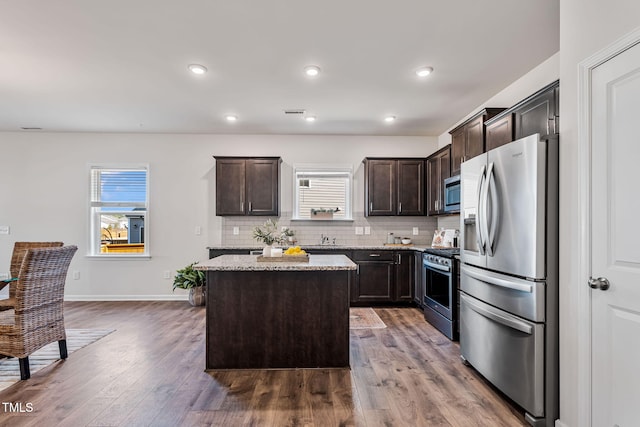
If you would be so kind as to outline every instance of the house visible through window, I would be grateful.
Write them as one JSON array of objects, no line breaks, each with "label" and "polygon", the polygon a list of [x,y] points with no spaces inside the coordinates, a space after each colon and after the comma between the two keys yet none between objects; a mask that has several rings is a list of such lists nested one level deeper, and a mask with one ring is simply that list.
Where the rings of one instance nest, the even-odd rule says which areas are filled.
[{"label": "house visible through window", "polygon": [[293,219],[326,220],[352,220],[351,200],[352,184],[352,174],[351,167],[329,166],[296,166],[294,176],[294,206]]},{"label": "house visible through window", "polygon": [[91,166],[91,254],[107,256],[114,255],[148,255],[148,228],[146,227],[148,210],[148,166],[126,167],[111,167]]}]

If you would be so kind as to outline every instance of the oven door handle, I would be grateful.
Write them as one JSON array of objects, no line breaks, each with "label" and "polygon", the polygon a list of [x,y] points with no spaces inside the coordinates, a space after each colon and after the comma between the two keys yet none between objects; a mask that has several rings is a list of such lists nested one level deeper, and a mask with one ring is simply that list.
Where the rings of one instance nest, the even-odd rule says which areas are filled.
[{"label": "oven door handle", "polygon": [[423,265],[428,268],[445,272],[450,272],[451,268],[448,266],[441,265],[432,263],[425,260],[423,260]]},{"label": "oven door handle", "polygon": [[519,331],[529,335],[533,334],[533,326],[519,320],[513,316],[503,313],[498,312],[494,309],[489,307],[485,308],[478,305],[471,300],[471,298],[463,294],[460,295],[463,302],[471,309],[482,316],[508,327]]}]

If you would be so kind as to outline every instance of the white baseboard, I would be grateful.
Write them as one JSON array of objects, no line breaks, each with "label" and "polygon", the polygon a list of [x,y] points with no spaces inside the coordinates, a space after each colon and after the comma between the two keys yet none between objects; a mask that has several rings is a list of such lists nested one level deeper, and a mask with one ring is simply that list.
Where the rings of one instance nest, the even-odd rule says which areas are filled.
[{"label": "white baseboard", "polygon": [[65,295],[64,300],[67,301],[184,301],[188,300],[188,294],[182,295]]},{"label": "white baseboard", "polygon": [[555,422],[555,427],[569,427],[569,426],[561,421],[562,420],[557,419]]}]

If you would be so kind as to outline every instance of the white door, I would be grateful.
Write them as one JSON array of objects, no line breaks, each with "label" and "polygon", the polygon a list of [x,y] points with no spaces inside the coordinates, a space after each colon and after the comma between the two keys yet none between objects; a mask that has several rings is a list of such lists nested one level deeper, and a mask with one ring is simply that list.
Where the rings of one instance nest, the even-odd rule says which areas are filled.
[{"label": "white door", "polygon": [[591,82],[592,104],[591,148],[592,152],[591,213],[591,274],[593,278],[605,278],[611,286],[606,290],[601,289],[603,281],[590,280],[590,285],[597,288],[591,291],[592,327],[592,426],[640,426],[640,170],[640,43],[632,47],[593,69]]}]

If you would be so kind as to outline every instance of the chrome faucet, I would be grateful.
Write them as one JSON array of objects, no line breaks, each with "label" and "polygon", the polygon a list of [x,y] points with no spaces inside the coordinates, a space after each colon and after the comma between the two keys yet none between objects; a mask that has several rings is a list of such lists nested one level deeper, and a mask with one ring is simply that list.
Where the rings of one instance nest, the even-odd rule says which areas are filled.
[{"label": "chrome faucet", "polygon": [[321,234],[321,245],[324,245],[329,243],[329,237],[324,235],[325,234]]}]

